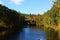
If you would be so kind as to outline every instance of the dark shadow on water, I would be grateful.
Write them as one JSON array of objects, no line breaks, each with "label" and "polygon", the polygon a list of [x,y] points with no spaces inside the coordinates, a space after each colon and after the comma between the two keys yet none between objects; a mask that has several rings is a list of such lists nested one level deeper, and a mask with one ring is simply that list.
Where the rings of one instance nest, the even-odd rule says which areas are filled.
[{"label": "dark shadow on water", "polygon": [[41,39],[42,40],[46,40],[46,37],[44,31],[39,29],[31,28],[24,28],[23,30],[17,33],[15,33],[6,37],[3,39],[1,40],[37,40]]}]

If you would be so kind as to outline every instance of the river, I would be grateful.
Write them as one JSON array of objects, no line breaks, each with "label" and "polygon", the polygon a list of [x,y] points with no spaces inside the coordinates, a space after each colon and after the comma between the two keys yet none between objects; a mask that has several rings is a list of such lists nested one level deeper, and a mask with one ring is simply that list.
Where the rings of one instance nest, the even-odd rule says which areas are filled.
[{"label": "river", "polygon": [[13,36],[11,36],[8,38],[6,39],[9,40],[46,40],[46,36],[43,30],[41,29],[29,28],[25,28],[22,30],[23,31]]}]

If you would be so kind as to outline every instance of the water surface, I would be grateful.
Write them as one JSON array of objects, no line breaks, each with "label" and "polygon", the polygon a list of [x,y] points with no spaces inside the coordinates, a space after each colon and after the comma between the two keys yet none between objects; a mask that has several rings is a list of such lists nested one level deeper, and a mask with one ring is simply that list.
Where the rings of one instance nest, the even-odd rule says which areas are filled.
[{"label": "water surface", "polygon": [[10,37],[10,38],[7,39],[9,40],[46,40],[46,37],[44,31],[41,29],[29,28],[24,28],[23,31],[18,34],[15,35]]}]

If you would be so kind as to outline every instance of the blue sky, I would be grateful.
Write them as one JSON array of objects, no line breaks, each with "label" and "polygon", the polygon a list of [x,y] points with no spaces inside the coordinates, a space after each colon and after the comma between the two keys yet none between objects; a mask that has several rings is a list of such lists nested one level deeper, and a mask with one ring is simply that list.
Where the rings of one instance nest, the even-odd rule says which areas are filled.
[{"label": "blue sky", "polygon": [[2,4],[8,7],[8,8],[16,10],[16,11],[28,14],[32,13],[30,14],[42,14],[51,8],[53,3],[52,4],[52,0],[0,0],[0,4]]}]

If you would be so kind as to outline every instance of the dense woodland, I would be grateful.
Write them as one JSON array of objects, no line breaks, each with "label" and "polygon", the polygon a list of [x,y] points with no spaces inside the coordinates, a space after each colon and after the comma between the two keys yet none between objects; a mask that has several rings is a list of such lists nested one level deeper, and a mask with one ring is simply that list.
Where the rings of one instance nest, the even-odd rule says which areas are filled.
[{"label": "dense woodland", "polygon": [[50,9],[42,15],[38,14],[39,15],[35,15],[29,14],[31,15],[25,15],[26,19],[28,16],[28,19],[31,19],[32,21],[32,19],[36,21],[36,24],[43,24],[45,26],[60,26],[59,23],[60,25],[60,18],[59,20],[60,16],[60,9],[59,11],[60,7],[60,0],[56,0],[58,1],[53,1],[54,4],[53,5],[51,8],[52,9]]},{"label": "dense woodland", "polygon": [[[48,36],[48,39],[47,40],[60,40],[60,0],[55,0],[55,1],[53,1],[53,5],[50,10],[50,9],[42,15],[40,15],[38,14],[38,15],[34,15],[33,16],[30,14],[30,17],[28,16],[26,16],[34,20],[34,21],[36,21],[36,27],[41,28],[42,27],[46,33],[48,34],[47,36]],[[32,18],[31,17],[32,17]],[[43,26],[43,27],[42,26]]]},{"label": "dense woodland", "polygon": [[[12,33],[17,32],[17,31],[22,29],[24,25],[24,20],[25,18],[21,13],[14,10],[10,9],[7,7],[1,4],[0,5],[0,36],[4,36],[4,35]],[[5,33],[5,31],[6,31],[6,32]]]},{"label": "dense woodland", "polygon": [[44,22],[49,25],[51,25],[60,26],[58,25],[60,21],[59,17],[60,19],[60,9],[59,11],[60,7],[60,0],[56,0],[58,1],[54,2],[54,4],[52,8],[45,13],[44,13],[43,17],[44,15],[44,19],[45,21]]},{"label": "dense woodland", "polygon": [[[36,24],[36,27],[39,27],[40,28],[41,26],[45,26],[43,27],[44,28],[44,30],[49,30],[49,29],[46,29],[46,28],[52,28],[52,30],[54,29],[55,31],[58,31],[58,34],[59,36],[58,37],[60,37],[60,32],[59,31],[60,29],[59,28],[60,28],[60,0],[57,0],[57,1],[53,1],[54,4],[53,5],[50,10],[49,10],[42,15],[39,14],[38,15],[34,15],[34,14],[22,14],[22,13],[16,11],[8,8],[9,8],[0,4],[0,22],[2,22],[3,25],[5,23],[7,27],[6,28],[9,29],[10,32],[12,30],[16,31],[17,29],[22,29],[25,22],[26,17],[28,19],[30,20],[30,22],[33,20],[34,20]],[[55,40],[55,39],[51,39],[51,40]],[[50,39],[47,39],[50,40]],[[5,27],[5,25],[4,26]],[[50,31],[52,31],[50,30]],[[3,21],[3,22],[2,21]],[[1,26],[0,26],[1,27]],[[55,33],[55,32],[54,32]],[[59,38],[60,39],[60,38]],[[57,39],[56,40],[57,40]]]}]

